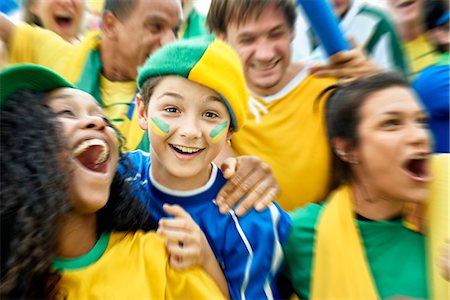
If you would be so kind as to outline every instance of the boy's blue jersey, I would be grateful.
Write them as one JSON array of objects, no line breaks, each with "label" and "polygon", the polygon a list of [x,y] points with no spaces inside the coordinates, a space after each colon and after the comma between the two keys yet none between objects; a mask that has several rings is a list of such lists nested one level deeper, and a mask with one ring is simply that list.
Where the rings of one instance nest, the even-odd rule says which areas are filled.
[{"label": "boy's blue jersey", "polygon": [[177,191],[169,189],[160,185],[151,178],[150,171],[150,157],[147,153],[140,151],[126,153],[134,169],[133,174],[127,175],[128,181],[135,187],[134,192],[138,199],[145,204],[156,220],[169,216],[161,209],[164,203],[180,205],[188,212],[204,233],[218,261],[222,268],[227,281],[231,299],[267,299],[278,298],[278,293],[275,286],[275,280],[281,263],[283,259],[282,246],[286,240],[291,224],[289,216],[275,203],[261,213],[251,209],[245,216],[237,217],[232,209],[228,214],[222,215],[215,202],[215,198],[221,188],[227,182],[220,171],[213,163],[213,169],[210,179],[206,185],[193,191]]}]

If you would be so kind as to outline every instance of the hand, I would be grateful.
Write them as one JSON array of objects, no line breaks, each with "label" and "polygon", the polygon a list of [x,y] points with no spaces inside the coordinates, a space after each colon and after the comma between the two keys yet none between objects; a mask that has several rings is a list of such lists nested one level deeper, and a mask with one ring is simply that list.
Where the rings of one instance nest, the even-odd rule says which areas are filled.
[{"label": "hand", "polygon": [[341,79],[353,79],[358,78],[376,73],[380,71],[379,67],[374,64],[366,55],[361,47],[354,47],[353,49],[339,52],[329,57],[329,64],[318,65],[311,68],[310,72],[318,77],[333,77]]},{"label": "hand", "polygon": [[236,208],[236,215],[240,216],[245,214],[252,206],[258,211],[265,209],[270,203],[276,199],[280,191],[279,186],[274,177],[269,166],[258,158],[254,156],[241,156],[237,157],[229,157],[222,163],[221,168],[225,178],[230,179],[220,191],[216,199],[218,205],[221,213],[227,213],[241,198],[242,200]]},{"label": "hand", "polygon": [[204,267],[207,261],[206,256],[211,253],[207,251],[210,247],[206,238],[202,231],[188,213],[183,208],[178,205],[170,205],[166,204],[162,207],[167,213],[173,215],[175,218],[162,218],[159,223],[157,234],[166,237],[166,246],[169,253],[170,263],[175,269],[184,269],[193,266],[199,266]]}]

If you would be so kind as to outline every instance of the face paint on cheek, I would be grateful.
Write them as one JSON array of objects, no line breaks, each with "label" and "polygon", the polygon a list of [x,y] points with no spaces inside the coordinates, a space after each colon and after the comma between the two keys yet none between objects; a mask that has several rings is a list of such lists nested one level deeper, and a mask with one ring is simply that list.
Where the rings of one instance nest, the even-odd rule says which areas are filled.
[{"label": "face paint on cheek", "polygon": [[228,122],[226,121],[224,121],[213,128],[213,129],[210,133],[210,137],[213,144],[217,143],[221,140],[223,136],[227,131],[228,126]]},{"label": "face paint on cheek", "polygon": [[167,123],[156,117],[154,117],[150,119],[150,125],[151,131],[157,135],[162,137],[169,133],[170,127]]}]

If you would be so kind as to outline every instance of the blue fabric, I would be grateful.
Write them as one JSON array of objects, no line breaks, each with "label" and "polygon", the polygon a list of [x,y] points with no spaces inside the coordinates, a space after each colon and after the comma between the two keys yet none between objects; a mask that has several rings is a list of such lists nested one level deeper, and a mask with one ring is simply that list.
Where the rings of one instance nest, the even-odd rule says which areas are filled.
[{"label": "blue fabric", "polygon": [[[291,226],[290,217],[276,204],[261,212],[252,210],[242,217],[236,217],[233,211],[223,216],[214,201],[217,194],[226,181],[219,169],[215,165],[211,176],[214,180],[209,188],[205,188],[189,195],[177,195],[177,191],[163,191],[152,184],[150,173],[150,156],[146,152],[138,151],[126,153],[133,166],[133,173],[128,180],[135,188],[134,193],[147,207],[157,221],[162,217],[168,217],[162,208],[164,203],[179,204],[188,212],[205,234],[217,259],[223,270],[228,283],[231,299],[260,299],[279,298],[275,285],[275,281],[283,256],[281,247],[285,242]],[[246,247],[246,238],[251,249]],[[239,226],[242,230],[243,236],[238,231]]]},{"label": "blue fabric", "polygon": [[435,152],[442,153],[449,153],[449,115],[450,107],[449,109],[450,75],[450,65],[437,64],[429,67],[423,70],[418,77],[413,83],[413,87],[417,92],[430,116],[430,129],[433,133],[435,145]]}]

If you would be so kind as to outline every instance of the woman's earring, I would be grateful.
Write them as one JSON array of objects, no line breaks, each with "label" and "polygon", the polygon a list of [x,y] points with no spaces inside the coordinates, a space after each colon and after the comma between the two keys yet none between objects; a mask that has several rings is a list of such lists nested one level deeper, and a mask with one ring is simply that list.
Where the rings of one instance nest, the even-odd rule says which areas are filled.
[{"label": "woman's earring", "polygon": [[341,158],[345,157],[345,153],[346,154],[343,150],[339,149],[336,149],[335,151],[338,157],[339,156]]},{"label": "woman's earring", "polygon": [[340,149],[336,149],[335,151],[338,157],[342,160],[351,164],[358,164],[359,162],[359,161],[353,158],[351,158],[349,154],[344,151]]}]

